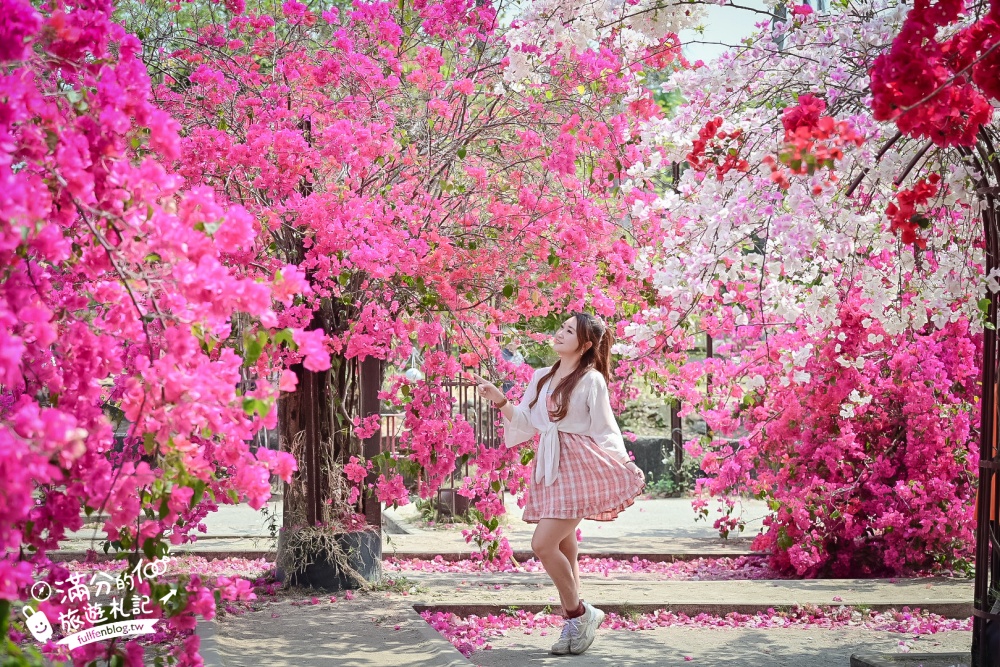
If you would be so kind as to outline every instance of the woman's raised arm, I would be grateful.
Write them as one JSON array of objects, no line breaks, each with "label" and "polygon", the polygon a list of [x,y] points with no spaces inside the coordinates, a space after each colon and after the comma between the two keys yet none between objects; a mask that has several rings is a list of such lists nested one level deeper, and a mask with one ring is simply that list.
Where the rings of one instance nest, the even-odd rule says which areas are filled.
[{"label": "woman's raised arm", "polygon": [[536,369],[525,391],[521,401],[517,406],[507,400],[502,391],[487,380],[473,374],[482,395],[496,404],[504,401],[499,409],[503,417],[502,422],[506,447],[514,447],[534,437],[538,432],[531,422],[529,404],[538,391],[537,383],[542,371]]}]

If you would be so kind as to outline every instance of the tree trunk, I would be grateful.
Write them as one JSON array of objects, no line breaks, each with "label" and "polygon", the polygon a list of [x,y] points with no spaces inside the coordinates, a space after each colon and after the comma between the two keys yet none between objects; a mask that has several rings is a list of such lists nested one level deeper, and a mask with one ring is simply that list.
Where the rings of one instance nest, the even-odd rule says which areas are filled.
[{"label": "tree trunk", "polygon": [[[282,450],[292,453],[299,465],[291,483],[284,484],[283,525],[285,529],[329,523],[331,506],[327,501],[331,496],[331,486],[339,481],[331,475],[336,439],[336,405],[334,401],[335,381],[339,368],[338,359],[333,359],[331,368],[324,371],[309,371],[300,362],[290,367],[298,379],[296,391],[281,393],[278,404],[278,422],[279,444]],[[317,312],[309,326],[309,330],[326,329],[321,312]]]},{"label": "tree trunk", "polygon": [[298,462],[298,469],[290,482],[284,485],[283,506],[283,525],[286,530],[296,527],[311,526],[329,521],[325,513],[324,491],[330,487],[330,475],[329,457],[332,435],[330,427],[332,423],[330,392],[330,371],[315,372],[305,369],[302,364],[295,364],[291,368],[298,378],[297,391],[281,394],[278,404],[278,427],[280,448],[293,454]]},{"label": "tree trunk", "polygon": [[[348,511],[363,511],[370,526],[381,528],[380,508],[377,501],[362,500],[350,507],[348,503],[349,488],[341,470],[351,457],[370,458],[380,452],[380,435],[378,431],[362,443],[352,433],[352,420],[379,413],[378,391],[381,387],[384,370],[381,360],[370,358],[360,361],[333,354],[329,371],[311,372],[298,363],[290,368],[298,376],[298,386],[295,392],[281,394],[278,405],[278,430],[281,449],[295,455],[299,467],[291,483],[284,486],[283,525],[286,530],[297,527],[334,523]],[[312,326],[334,319],[317,316]]]}]

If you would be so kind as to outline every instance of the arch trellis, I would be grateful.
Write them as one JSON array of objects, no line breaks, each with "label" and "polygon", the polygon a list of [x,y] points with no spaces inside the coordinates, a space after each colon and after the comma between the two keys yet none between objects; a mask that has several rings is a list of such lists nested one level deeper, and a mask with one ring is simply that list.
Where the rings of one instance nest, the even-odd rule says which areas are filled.
[{"label": "arch trellis", "polygon": [[[1000,476],[1000,450],[998,446],[998,367],[997,330],[1000,293],[988,290],[989,305],[984,333],[981,363],[982,381],[979,482],[976,510],[975,592],[973,615],[972,663],[974,667],[991,667],[1000,661],[1000,656],[991,654],[988,637],[1000,630],[1000,529],[1000,492],[997,481]],[[987,277],[1000,268],[1000,207],[1000,161],[996,152],[1000,143],[993,127],[982,127],[975,146],[961,151],[963,156],[977,171],[976,193],[979,199],[986,261],[985,269]]]}]

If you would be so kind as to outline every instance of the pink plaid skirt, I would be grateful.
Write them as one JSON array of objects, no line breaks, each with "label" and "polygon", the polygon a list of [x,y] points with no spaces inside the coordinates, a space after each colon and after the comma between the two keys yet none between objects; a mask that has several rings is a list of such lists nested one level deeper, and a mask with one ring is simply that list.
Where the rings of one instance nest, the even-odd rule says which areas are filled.
[{"label": "pink plaid skirt", "polygon": [[526,501],[522,519],[528,523],[536,523],[543,518],[575,519],[582,518],[598,521],[612,521],[622,511],[631,505],[644,488],[643,478],[620,462],[588,436],[563,432],[559,432],[560,449],[558,475],[550,486],[535,482],[533,473],[526,492]]}]

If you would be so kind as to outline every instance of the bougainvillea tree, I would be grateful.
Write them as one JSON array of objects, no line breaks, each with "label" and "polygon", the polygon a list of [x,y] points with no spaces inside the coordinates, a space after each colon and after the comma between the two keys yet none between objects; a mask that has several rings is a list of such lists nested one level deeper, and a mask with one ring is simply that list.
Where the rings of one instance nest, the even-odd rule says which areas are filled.
[{"label": "bougainvillea tree", "polygon": [[[223,249],[251,245],[257,232],[249,212],[217,199],[208,188],[179,189],[183,181],[159,160],[179,157],[178,124],[154,104],[139,40],[111,20],[112,5],[102,0],[50,5],[43,13],[22,0],[4,0],[0,58],[0,322],[0,568],[0,641],[9,660],[28,659],[8,638],[9,622],[36,579],[55,586],[68,578],[68,570],[47,558],[69,531],[81,529],[83,514],[108,514],[101,528],[109,549],[128,557],[130,564],[164,555],[170,544],[183,544],[216,502],[245,500],[257,508],[268,498],[271,473],[288,479],[296,463],[288,454],[248,450],[247,441],[273,414],[276,390],[263,383],[253,392],[239,392],[240,367],[247,361],[230,339],[234,317],[243,317],[273,329],[278,323],[272,308],[272,283],[228,267]],[[197,664],[198,639],[190,633],[197,615],[213,616],[215,583],[184,576],[172,583],[144,580],[133,591],[153,617],[164,619],[159,631],[189,636],[169,647],[180,663]],[[80,664],[99,658],[144,665],[141,645],[97,642],[77,649],[72,658]],[[79,629],[85,600],[53,597],[37,605],[57,627]],[[248,587],[219,586],[215,596],[247,596]],[[50,641],[45,649],[56,654],[67,650]],[[115,439],[115,426],[123,426],[124,437]]]},{"label": "bougainvillea tree", "polygon": [[[827,15],[797,6],[787,20],[761,25],[757,35],[710,66],[678,73],[671,82],[685,99],[673,118],[650,122],[645,140],[666,149],[665,160],[635,166],[630,173],[638,186],[678,165],[665,196],[633,208],[633,215],[662,226],[662,241],[640,252],[639,262],[658,289],[657,305],[640,312],[628,327],[632,339],[620,348],[638,368],[655,360],[658,350],[689,346],[693,334],[707,333],[722,343],[719,358],[686,366],[664,382],[665,388],[701,409],[716,437],[706,446],[695,442],[693,453],[706,455],[704,489],[714,494],[749,493],[767,499],[773,512],[756,544],[773,552],[775,564],[803,575],[891,572],[966,562],[970,554],[976,449],[978,352],[983,321],[979,305],[986,289],[977,196],[978,172],[962,151],[927,144],[901,133],[873,105],[868,73],[900,30],[905,11],[888,2],[848,3]],[[716,523],[725,531],[739,526],[738,516],[729,512]]]},{"label": "bougainvillea tree", "polygon": [[[402,472],[420,473],[420,495],[430,496],[461,460],[473,459],[478,471],[465,488],[487,519],[478,536],[494,542],[494,515],[502,511],[500,489],[520,490],[524,470],[517,450],[478,449],[471,425],[455,418],[449,386],[467,367],[494,363],[505,329],[584,305],[607,317],[639,297],[630,274],[635,251],[621,222],[636,195],[619,191],[624,172],[644,155],[638,139],[639,122],[659,114],[649,92],[638,85],[638,71],[671,62],[679,45],[662,15],[644,37],[618,42],[630,23],[593,32],[585,48],[536,49],[538,42],[523,37],[539,16],[530,12],[506,30],[490,4],[451,0],[431,3],[374,3],[316,12],[296,2],[245,12],[242,4],[175,7],[149,3],[128,9],[129,27],[151,36],[147,62],[161,77],[157,102],[181,124],[183,138],[177,168],[191,186],[203,186],[253,212],[256,242],[231,250],[230,259],[254,275],[294,287],[278,313],[279,326],[306,330],[295,339],[300,351],[315,350],[322,363],[305,362],[283,375],[283,402],[301,405],[306,385],[317,389],[325,469],[341,467],[354,484],[368,484],[382,503],[406,502]],[[352,385],[352,361],[373,357],[401,366],[416,351],[422,355],[424,380],[390,380],[382,397],[406,408],[406,425],[399,452],[363,462],[357,440],[377,428],[377,417],[359,415]],[[253,324],[246,336],[262,343],[258,374],[275,365],[267,334]],[[286,527],[308,518],[325,524],[344,503],[331,503],[314,518],[286,510]],[[305,427],[282,407],[282,439],[287,447]],[[680,27],[690,12],[664,13]],[[447,336],[455,355],[442,349]]]}]

